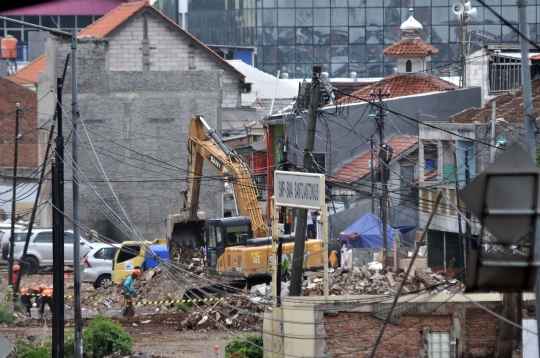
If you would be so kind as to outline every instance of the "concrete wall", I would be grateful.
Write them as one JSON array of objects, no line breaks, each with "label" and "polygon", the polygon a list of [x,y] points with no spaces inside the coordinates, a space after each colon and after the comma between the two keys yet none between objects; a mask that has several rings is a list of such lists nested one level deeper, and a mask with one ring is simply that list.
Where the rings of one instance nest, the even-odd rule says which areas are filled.
[{"label": "concrete wall", "polygon": [[[393,296],[337,296],[325,301],[323,297],[302,297],[301,301],[291,297],[283,299],[282,308],[275,309],[277,335],[272,336],[273,327],[270,313],[265,314],[263,339],[265,348],[269,347],[276,352],[265,350],[264,357],[296,356],[301,357],[332,357],[337,356],[362,357],[370,354],[383,322],[380,316],[385,314],[393,301]],[[393,322],[387,325],[386,332],[378,348],[377,357],[399,358],[428,357],[429,333],[450,333],[451,339],[455,344],[457,357],[489,357],[494,356],[499,336],[500,320],[468,300],[473,300],[498,313],[502,313],[501,294],[469,294],[467,298],[457,295],[430,295],[419,295],[400,298],[393,315]]]},{"label": "concrete wall", "polygon": [[[109,71],[143,71],[143,58],[144,18],[146,18],[147,26],[147,38],[150,49],[148,58],[150,71],[186,71],[190,70],[205,71],[213,71],[224,70],[221,66],[205,52],[195,47],[175,29],[150,13],[143,13],[134,17],[129,21],[118,31],[109,36]],[[241,107],[241,92],[239,79],[228,71],[224,71],[222,80],[223,94],[223,108],[234,108]]]},{"label": "concrete wall", "polygon": [[[78,107],[85,126],[79,125],[80,140],[79,153],[80,167],[92,184],[81,187],[81,223],[117,241],[125,237],[91,201],[91,194],[95,189],[112,208],[121,212],[105,182],[98,173],[96,158],[87,154],[92,152],[87,135],[91,139],[100,161],[120,202],[140,233],[148,239],[165,236],[165,215],[178,212],[182,204],[180,190],[185,188],[188,125],[193,114],[202,114],[211,127],[216,128],[219,124],[222,95],[223,71],[109,71],[110,45],[106,39],[79,39],[78,50]],[[47,83],[62,71],[64,60],[70,48],[67,43],[48,39],[47,72],[38,86],[47,88]],[[220,194],[223,190],[223,184],[218,180],[205,181],[201,194],[200,208],[206,211],[208,218],[218,217],[220,213]],[[64,109],[67,116],[71,118],[71,66],[68,66],[64,90]],[[71,216],[71,180],[66,182],[66,213]],[[64,137],[70,136],[71,125],[64,121]],[[203,174],[215,177],[215,173],[206,165]],[[66,145],[71,152],[71,141]],[[66,174],[71,172],[66,167]]]}]

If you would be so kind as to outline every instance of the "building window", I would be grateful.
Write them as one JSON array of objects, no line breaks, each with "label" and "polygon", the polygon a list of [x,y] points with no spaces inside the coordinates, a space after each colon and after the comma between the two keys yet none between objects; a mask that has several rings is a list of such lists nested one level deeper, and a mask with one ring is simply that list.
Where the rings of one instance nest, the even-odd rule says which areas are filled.
[{"label": "building window", "polygon": [[501,53],[495,53],[491,58],[489,68],[490,94],[504,93],[510,90],[514,90],[518,89],[522,86],[521,69],[521,58],[508,57]]},{"label": "building window", "polygon": [[412,62],[411,60],[407,60],[406,63],[406,72],[412,72]]},{"label": "building window", "polygon": [[428,353],[429,358],[450,358],[450,333],[435,332],[433,333],[430,332],[428,342],[429,340],[429,355]]}]

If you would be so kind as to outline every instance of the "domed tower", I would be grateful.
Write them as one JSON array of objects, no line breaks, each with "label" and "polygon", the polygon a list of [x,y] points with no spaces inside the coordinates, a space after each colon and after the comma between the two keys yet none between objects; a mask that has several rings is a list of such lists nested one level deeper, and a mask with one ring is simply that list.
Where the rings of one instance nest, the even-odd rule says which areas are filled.
[{"label": "domed tower", "polygon": [[423,27],[413,16],[413,9],[409,8],[410,16],[400,27],[402,34],[402,39],[383,50],[386,57],[397,57],[397,70],[398,74],[424,73],[426,69],[426,57],[434,55],[438,53],[438,49],[422,40],[420,37]]}]

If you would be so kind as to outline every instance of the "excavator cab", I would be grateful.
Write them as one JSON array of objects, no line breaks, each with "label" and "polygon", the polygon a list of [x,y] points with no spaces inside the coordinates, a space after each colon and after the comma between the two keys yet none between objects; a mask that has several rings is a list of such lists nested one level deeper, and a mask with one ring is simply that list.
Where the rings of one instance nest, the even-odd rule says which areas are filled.
[{"label": "excavator cab", "polygon": [[246,242],[253,237],[251,222],[250,218],[245,216],[241,216],[237,217],[232,217],[216,219],[210,219],[206,221],[206,225],[204,233],[204,238],[206,243],[208,267],[215,270],[218,265],[218,260],[224,253],[226,248],[230,247],[246,245]]}]

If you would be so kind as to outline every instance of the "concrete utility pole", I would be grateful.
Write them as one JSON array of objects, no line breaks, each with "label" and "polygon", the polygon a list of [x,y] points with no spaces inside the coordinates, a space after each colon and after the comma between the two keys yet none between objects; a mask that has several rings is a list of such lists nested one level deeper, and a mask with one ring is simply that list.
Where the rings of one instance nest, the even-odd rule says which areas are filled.
[{"label": "concrete utility pole", "polygon": [[[14,259],[14,243],[16,212],[16,198],[17,176],[18,151],[19,129],[19,121],[20,107],[18,102],[16,105],[15,127],[14,148],[13,180],[12,197],[11,222],[10,241],[9,250],[9,257],[8,280],[9,284],[13,285],[12,278]],[[23,274],[21,271],[18,272],[19,276]]]},{"label": "concrete utility pole", "polygon": [[[316,128],[317,115],[320,99],[320,85],[321,65],[313,65],[312,79],[310,89],[310,95],[307,126],[306,132],[303,165],[306,170],[310,170],[312,163],[312,153],[314,149],[315,134]],[[301,208],[297,210],[297,221],[295,231],[295,241],[292,264],[291,273],[290,296],[300,296],[302,289],[303,266],[305,242],[307,218],[307,209]]]},{"label": "concrete utility pole", "polygon": [[374,198],[375,188],[374,167],[374,156],[373,139],[373,135],[371,135],[370,138],[370,142],[371,160],[370,164],[371,176],[371,212],[375,214],[375,206],[374,202],[375,202]]},{"label": "concrete utility pole", "polygon": [[74,239],[74,250],[73,255],[75,264],[74,265],[74,315],[75,347],[75,358],[83,358],[82,330],[82,314],[81,291],[81,267],[79,263],[80,257],[80,230],[79,226],[80,222],[79,207],[79,187],[78,182],[79,178],[78,171],[78,132],[77,128],[78,124],[78,109],[77,86],[77,35],[76,30],[72,30],[71,45],[72,69],[72,118],[73,134],[72,138],[73,184],[72,194],[73,202],[73,217],[74,223],[73,227]]},{"label": "concrete utility pole", "polygon": [[389,154],[388,150],[383,147],[385,145],[384,138],[384,109],[382,105],[382,98],[390,96],[390,92],[382,93],[382,87],[378,87],[377,92],[372,92],[370,96],[377,97],[379,104],[379,113],[377,119],[377,123],[379,135],[379,143],[380,147],[379,154],[379,168],[381,176],[381,199],[380,203],[382,224],[383,244],[383,268],[387,267],[388,244],[387,242],[388,238],[387,227],[387,186],[385,174],[388,156]]},{"label": "concrete utility pole", "polygon": [[[53,286],[54,290],[53,311],[55,313],[53,323],[53,350],[56,354],[56,358],[64,356],[64,341],[63,337],[64,327],[64,243],[64,150],[62,103],[62,78],[57,78],[57,101],[56,105],[57,119],[57,127],[58,133],[56,139],[54,175],[52,184],[53,192],[53,246]],[[78,265],[78,261],[74,260],[74,267]],[[74,239],[74,247],[78,241]]]},{"label": "concrete utility pole", "polygon": [[466,45],[467,39],[466,20],[466,16],[463,14],[460,15],[461,33],[461,63],[462,69],[461,73],[462,81],[462,88],[466,88],[467,83],[466,78]]},{"label": "concrete utility pole", "polygon": [[[529,62],[529,47],[528,39],[530,36],[527,21],[527,0],[518,0],[518,10],[519,30],[523,36],[526,36],[527,38],[520,37],[520,41],[522,57],[522,73],[523,89],[524,111],[524,120],[526,136],[526,145],[525,150],[536,162],[536,154],[534,122],[532,100],[532,93],[531,78]],[[540,298],[540,271],[537,276],[535,291],[536,300],[535,301],[537,323],[538,341],[540,349]],[[536,225],[536,230],[532,234],[532,242],[534,249],[534,261],[537,262],[540,260],[540,225]]]}]

